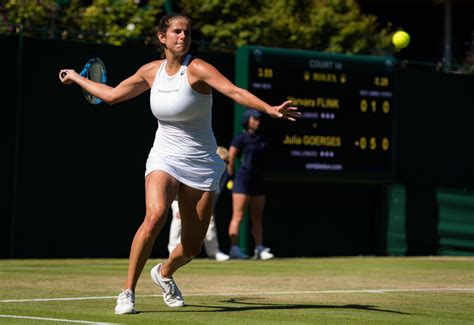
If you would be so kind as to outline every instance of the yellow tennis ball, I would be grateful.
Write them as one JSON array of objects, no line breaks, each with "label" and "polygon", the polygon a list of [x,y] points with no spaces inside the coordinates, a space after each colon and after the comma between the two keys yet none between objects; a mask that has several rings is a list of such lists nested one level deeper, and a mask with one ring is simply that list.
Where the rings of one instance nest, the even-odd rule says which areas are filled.
[{"label": "yellow tennis ball", "polygon": [[401,49],[407,47],[410,41],[410,35],[404,31],[398,31],[394,33],[392,37],[392,42],[397,49]]},{"label": "yellow tennis ball", "polygon": [[234,181],[230,180],[226,183],[228,184],[226,185],[228,190],[232,190],[233,186],[233,182]]}]

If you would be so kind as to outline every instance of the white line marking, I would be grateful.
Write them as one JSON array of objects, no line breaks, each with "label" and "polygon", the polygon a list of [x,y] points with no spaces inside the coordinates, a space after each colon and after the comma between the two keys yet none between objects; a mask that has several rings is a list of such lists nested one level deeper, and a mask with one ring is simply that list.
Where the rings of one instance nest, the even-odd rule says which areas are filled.
[{"label": "white line marking", "polygon": [[0,315],[0,318],[8,318],[23,319],[38,320],[45,321],[66,322],[72,323],[91,324],[112,325],[116,323],[93,322],[91,321],[75,320],[61,319],[55,318],[35,317],[28,316],[8,315]]},{"label": "white line marking", "polygon": [[0,303],[25,302],[38,302],[59,301],[65,301],[86,300],[90,300],[111,299],[115,299],[118,297],[116,296],[98,296],[96,297],[80,297],[60,298],[39,298],[25,299],[5,300],[0,300]]},{"label": "white line marking", "polygon": [[[303,294],[317,294],[348,293],[379,293],[402,292],[467,292],[474,291],[474,288],[414,288],[408,289],[374,289],[352,290],[332,290],[310,291],[290,291],[268,292],[238,292],[230,293],[232,292],[224,293],[194,293],[184,294],[188,297],[199,296],[245,296],[268,295],[280,295]],[[96,296],[94,297],[80,297],[58,298],[43,298],[21,299],[10,299],[0,300],[0,303],[32,302],[66,301],[89,300],[116,299],[118,296]],[[160,297],[163,295],[159,294],[157,295],[137,295],[137,297]]]}]

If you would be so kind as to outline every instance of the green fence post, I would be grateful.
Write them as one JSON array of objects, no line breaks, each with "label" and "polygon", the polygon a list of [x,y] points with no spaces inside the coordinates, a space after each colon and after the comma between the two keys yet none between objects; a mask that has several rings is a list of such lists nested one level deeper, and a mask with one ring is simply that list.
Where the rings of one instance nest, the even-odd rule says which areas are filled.
[{"label": "green fence post", "polygon": [[[236,85],[247,90],[248,86],[248,48],[244,46],[238,49],[236,53],[236,63],[235,67],[236,71]],[[243,252],[248,253],[249,251],[249,217],[246,211],[240,226],[239,233],[239,245]],[[246,108],[238,104],[235,104],[234,115],[234,136],[243,131],[242,130],[242,126],[240,122],[242,117],[243,112]],[[236,160],[235,169],[236,171],[239,167],[240,163]]]}]

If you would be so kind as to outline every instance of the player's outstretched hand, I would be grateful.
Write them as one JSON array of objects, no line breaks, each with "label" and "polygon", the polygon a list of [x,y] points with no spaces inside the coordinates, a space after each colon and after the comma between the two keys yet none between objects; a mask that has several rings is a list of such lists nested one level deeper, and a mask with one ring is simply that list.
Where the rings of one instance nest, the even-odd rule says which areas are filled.
[{"label": "player's outstretched hand", "polygon": [[284,103],[278,106],[273,106],[267,113],[271,116],[275,118],[280,118],[285,119],[291,121],[296,121],[296,117],[297,118],[302,114],[296,110],[298,110],[298,108],[293,106],[290,106],[292,102],[293,101],[285,101]]}]

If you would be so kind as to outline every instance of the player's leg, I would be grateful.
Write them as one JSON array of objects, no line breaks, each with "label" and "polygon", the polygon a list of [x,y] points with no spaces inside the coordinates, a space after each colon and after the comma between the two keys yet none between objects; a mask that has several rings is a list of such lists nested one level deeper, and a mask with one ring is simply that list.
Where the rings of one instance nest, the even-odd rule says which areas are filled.
[{"label": "player's leg", "polygon": [[243,220],[250,196],[242,193],[232,193],[232,217],[229,226],[229,235],[231,247],[229,255],[233,258],[248,258],[240,251],[239,244],[239,230],[242,220]]},{"label": "player's leg", "polygon": [[179,182],[167,173],[158,170],[151,173],[146,177],[145,184],[146,206],[146,214],[143,222],[136,233],[132,243],[129,262],[128,276],[126,284],[126,288],[130,288],[133,292],[140,274],[150,255],[153,245],[167,218],[169,208],[177,193],[179,185]]},{"label": "player's leg", "polygon": [[182,228],[181,235],[181,243],[177,246],[168,259],[163,265],[162,271],[162,275],[166,277],[171,276],[180,267],[186,264],[198,255],[201,250],[203,241],[209,226],[210,219],[212,211],[212,205],[214,192],[207,192],[195,189],[182,184],[180,188],[178,197]]},{"label": "player's leg", "polygon": [[145,182],[146,208],[146,214],[143,222],[135,234],[131,247],[129,261],[127,278],[123,292],[119,296],[115,310],[116,314],[136,313],[134,304],[135,296],[134,292],[139,277],[147,260],[150,256],[153,245],[167,218],[168,210],[171,203],[176,196],[179,185],[178,181],[166,173],[161,171],[154,171],[147,176]]},{"label": "player's leg", "polygon": [[[220,195],[218,194],[214,194],[213,201],[213,212],[211,216],[208,229],[205,237],[203,242],[206,253],[210,259],[211,258],[216,259],[220,252],[219,248],[216,225],[215,226],[214,210],[218,199]],[[222,177],[220,181],[222,182]]]},{"label": "player's leg", "polygon": [[163,298],[166,304],[171,307],[180,307],[184,305],[184,299],[172,276],[177,269],[189,262],[200,253],[203,241],[208,228],[212,207],[213,192],[204,192],[181,184],[178,197],[182,228],[181,235],[181,243],[177,245],[165,262],[159,264],[152,268],[151,272],[151,276],[154,282],[161,287],[163,294]]}]

